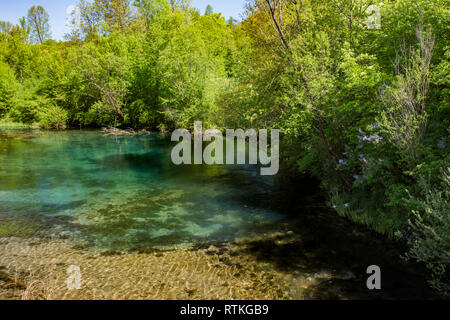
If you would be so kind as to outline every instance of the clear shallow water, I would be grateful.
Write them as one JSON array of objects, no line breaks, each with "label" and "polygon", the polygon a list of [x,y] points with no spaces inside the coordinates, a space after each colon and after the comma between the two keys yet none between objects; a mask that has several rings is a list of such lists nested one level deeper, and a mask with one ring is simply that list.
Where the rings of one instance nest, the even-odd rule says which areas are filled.
[{"label": "clear shallow water", "polygon": [[[14,219],[18,233],[44,232],[51,235],[70,237],[87,244],[114,249],[124,249],[154,246],[173,246],[213,240],[226,240],[245,235],[266,231],[283,217],[274,211],[249,206],[241,201],[257,195],[261,196],[273,188],[271,178],[259,176],[257,168],[241,166],[176,166],[171,163],[170,154],[173,144],[163,135],[113,136],[94,131],[73,131],[57,132],[35,131],[0,131],[0,217]],[[14,234],[14,227],[9,232]]]}]

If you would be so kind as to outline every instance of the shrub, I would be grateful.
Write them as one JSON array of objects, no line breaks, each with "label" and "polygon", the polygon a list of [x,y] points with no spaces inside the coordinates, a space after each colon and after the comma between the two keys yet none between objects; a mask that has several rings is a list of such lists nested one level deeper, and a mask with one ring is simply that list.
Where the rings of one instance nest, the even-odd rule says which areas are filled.
[{"label": "shrub", "polygon": [[125,112],[125,123],[130,125],[134,128],[139,129],[148,129],[153,125],[157,123],[157,119],[159,115],[157,111],[153,110],[148,106],[145,103],[142,99],[138,99],[129,105],[129,106]]},{"label": "shrub", "polygon": [[68,118],[68,112],[60,107],[52,104],[51,104],[39,112],[39,126],[49,129],[59,129],[57,130],[65,129],[67,124]]},{"label": "shrub", "polygon": [[9,118],[15,122],[30,124],[34,123],[37,120],[39,105],[38,101],[34,100],[30,100],[21,98],[14,99],[13,104],[9,113]]},{"label": "shrub", "polygon": [[82,120],[83,125],[88,126],[113,126],[111,125],[117,126],[118,124],[116,121],[116,116],[114,112],[107,104],[102,101],[97,101],[89,108],[88,112],[85,113]]},{"label": "shrub", "polygon": [[6,64],[0,61],[0,118],[7,112],[8,112],[11,106],[11,101],[15,92],[17,88],[17,81],[15,77],[12,69]]},{"label": "shrub", "polygon": [[404,153],[409,160],[415,160],[421,156],[423,149],[422,144],[428,121],[429,116],[427,112],[427,97],[430,85],[431,73],[430,67],[435,45],[435,38],[431,32],[425,32],[421,24],[416,31],[417,37],[421,48],[415,50],[403,48],[403,52],[401,56],[397,56],[396,66],[397,76],[397,81],[394,82],[392,88],[387,88],[381,95],[386,108],[382,115],[380,123],[387,133],[388,137],[395,146]]},{"label": "shrub", "polygon": [[432,186],[427,178],[421,176],[419,180],[419,185],[422,191],[422,195],[418,197],[410,196],[409,201],[417,208],[411,212],[411,217],[408,223],[409,227],[407,238],[409,249],[405,257],[408,260],[414,260],[425,263],[427,267],[431,272],[431,276],[430,285],[446,297],[450,295],[450,219],[450,169],[448,168],[442,171],[441,186]]}]

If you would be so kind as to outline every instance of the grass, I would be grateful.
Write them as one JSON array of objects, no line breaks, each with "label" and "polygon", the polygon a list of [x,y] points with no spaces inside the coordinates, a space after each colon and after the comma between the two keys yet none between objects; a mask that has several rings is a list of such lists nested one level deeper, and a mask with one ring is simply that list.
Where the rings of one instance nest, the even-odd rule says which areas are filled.
[{"label": "grass", "polygon": [[26,124],[13,122],[6,120],[0,120],[0,129],[18,130],[23,129],[36,129],[37,127],[36,125],[32,124]]},{"label": "grass", "polygon": [[334,204],[334,208],[339,215],[346,218],[355,223],[363,225],[376,232],[386,237],[391,240],[395,238],[395,233],[400,227],[401,223],[385,216],[380,212],[376,214],[367,210],[357,210],[348,206],[344,203],[340,197],[335,195],[331,198],[331,203]]},{"label": "grass", "polygon": [[394,234],[397,226],[393,224],[379,221],[382,219],[377,219],[365,212],[363,213],[359,213],[355,210],[350,210],[345,208],[336,209],[339,215],[359,224],[364,225],[378,233],[385,236],[390,240],[394,239]]}]

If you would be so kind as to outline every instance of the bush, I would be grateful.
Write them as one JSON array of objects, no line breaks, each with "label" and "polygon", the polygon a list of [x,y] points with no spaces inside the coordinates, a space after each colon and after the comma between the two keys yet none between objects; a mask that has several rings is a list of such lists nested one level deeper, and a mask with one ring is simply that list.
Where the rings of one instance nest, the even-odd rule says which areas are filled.
[{"label": "bush", "polygon": [[82,124],[86,126],[116,126],[121,124],[116,122],[116,115],[107,104],[102,101],[97,101],[89,108],[88,112],[85,113],[82,120]]},{"label": "bush", "polygon": [[68,112],[60,107],[52,104],[39,112],[39,125],[47,129],[59,129],[57,130],[65,129],[67,124],[68,118]]},{"label": "bush", "polygon": [[20,98],[14,100],[13,104],[9,113],[9,118],[15,122],[30,124],[34,123],[37,120],[39,105],[38,101],[34,100],[31,100]]},{"label": "bush", "polygon": [[17,81],[14,74],[13,70],[6,64],[0,61],[0,118],[7,112],[8,112],[11,106],[11,102],[14,94],[17,88]]},{"label": "bush", "polygon": [[152,110],[149,106],[148,107],[142,99],[138,99],[131,104],[130,105],[125,112],[125,123],[131,126],[136,129],[146,129],[150,128],[158,123],[158,117],[160,116],[156,110]]},{"label": "bush", "polygon": [[441,186],[432,186],[429,181],[423,175],[419,180],[419,185],[423,193],[418,197],[410,196],[409,201],[417,208],[412,211],[411,218],[408,223],[409,227],[407,238],[408,244],[410,248],[405,257],[408,260],[414,260],[425,263],[427,267],[431,272],[432,278],[430,281],[431,286],[445,296],[450,296],[450,204],[449,200],[450,196],[450,169],[448,168],[442,171]]}]

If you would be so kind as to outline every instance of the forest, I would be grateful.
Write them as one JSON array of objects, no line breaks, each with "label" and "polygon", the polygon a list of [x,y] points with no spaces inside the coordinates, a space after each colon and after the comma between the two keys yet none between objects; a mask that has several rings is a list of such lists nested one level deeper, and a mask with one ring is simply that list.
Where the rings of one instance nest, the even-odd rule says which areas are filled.
[{"label": "forest", "polygon": [[[225,18],[210,6],[203,12],[193,8],[188,0],[80,0],[70,19],[71,31],[62,42],[51,38],[48,12],[41,6],[33,6],[16,25],[7,21],[0,22],[0,126],[18,126],[56,130],[105,127],[164,132],[182,128],[192,130],[195,121],[202,121],[205,129],[279,129],[281,133],[280,165],[284,173],[314,177],[328,196],[328,205],[341,215],[405,246],[403,259],[426,266],[430,286],[444,296],[450,295],[450,169],[449,165],[450,129],[450,0],[385,0],[382,4],[371,0],[249,0],[241,21]],[[379,21],[373,18],[379,12]]]}]

